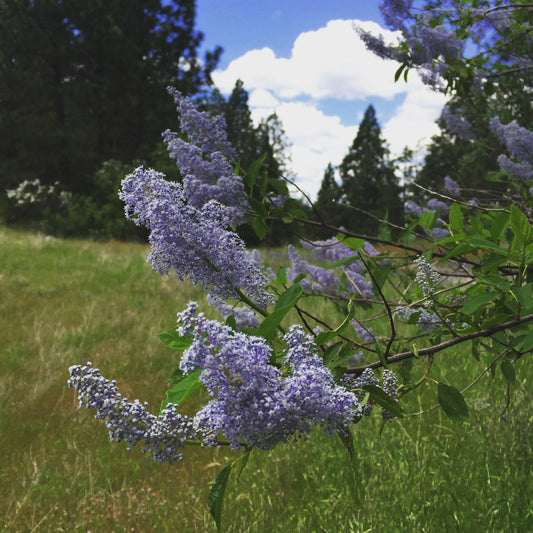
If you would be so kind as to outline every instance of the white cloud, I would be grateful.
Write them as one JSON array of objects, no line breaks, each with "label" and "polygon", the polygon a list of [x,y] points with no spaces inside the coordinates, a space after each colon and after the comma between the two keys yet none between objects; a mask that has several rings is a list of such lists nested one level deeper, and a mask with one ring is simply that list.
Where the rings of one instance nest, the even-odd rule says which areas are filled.
[{"label": "white cloud", "polygon": [[388,140],[392,154],[400,154],[406,145],[414,150],[423,148],[430,141],[431,137],[439,132],[439,128],[435,122],[446,100],[445,96],[441,93],[434,92],[424,88],[424,90],[416,90],[408,92],[403,102],[397,109],[395,114],[382,128],[383,137]]},{"label": "white cloud", "polygon": [[[232,61],[224,71],[218,71],[213,74],[214,83],[224,92],[230,92],[234,85],[236,79],[241,79],[248,90],[267,88],[280,98],[291,99],[301,96],[309,96],[314,99],[337,98],[347,100],[362,99],[372,95],[390,99],[403,90],[392,82],[397,65],[379,58],[367,50],[355,31],[353,21],[333,20],[324,27],[315,31],[305,32],[299,35],[294,44],[290,58],[278,58],[270,48],[266,47],[260,50],[252,50]],[[392,41],[396,37],[394,33],[383,29],[373,22],[356,21],[362,28],[383,34],[386,39]]]},{"label": "white cloud", "polygon": [[415,74],[410,75],[408,83],[394,83],[394,74],[398,66],[395,62],[383,60],[368,51],[354,29],[354,23],[374,33],[383,35],[386,41],[393,41],[398,36],[370,21],[332,20],[324,28],[300,34],[294,43],[290,59],[277,57],[271,48],[250,51],[231,62],[225,70],[213,73],[214,82],[224,94],[230,94],[237,79],[241,79],[250,94],[249,104],[256,122],[276,110],[292,146],[292,169],[297,176],[297,181],[305,191],[315,196],[328,163],[339,164],[355,136],[360,118],[353,117],[354,123],[348,126],[342,124],[340,116],[328,116],[318,108],[322,99],[334,99],[342,101],[365,101],[365,107],[373,96],[391,100],[398,95],[405,94],[404,102],[398,106],[393,116],[383,125],[383,135],[389,142],[393,153],[400,153],[406,144],[415,149],[421,138],[428,139],[438,131],[434,121],[438,116],[445,98],[426,88]]}]

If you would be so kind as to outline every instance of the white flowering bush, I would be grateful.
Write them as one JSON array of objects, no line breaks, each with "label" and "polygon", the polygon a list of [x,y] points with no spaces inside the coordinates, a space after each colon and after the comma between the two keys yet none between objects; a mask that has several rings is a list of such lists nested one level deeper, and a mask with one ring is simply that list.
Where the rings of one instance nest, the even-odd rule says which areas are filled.
[{"label": "white flowering bush", "polygon": [[[80,404],[96,410],[96,418],[105,420],[112,440],[125,440],[130,448],[138,443],[157,461],[180,461],[187,445],[226,446],[243,454],[221,471],[212,488],[208,503],[218,528],[225,486],[233,466],[245,463],[252,450],[268,450],[280,443],[308,438],[313,427],[321,428],[353,453],[351,428],[379,406],[384,423],[405,415],[402,398],[424,385],[434,387],[442,411],[458,422],[469,417],[467,401],[453,383],[440,382],[431,375],[436,354],[445,365],[446,353],[458,345],[477,356],[484,351],[489,360],[473,384],[498,367],[510,384],[516,380],[515,363],[533,350],[533,235],[531,230],[533,171],[533,132],[494,116],[489,125],[507,151],[497,159],[507,191],[497,202],[461,201],[461,187],[448,176],[424,206],[407,200],[408,225],[394,243],[384,230],[376,236],[362,235],[326,224],[318,213],[309,218],[290,200],[291,183],[269,177],[260,160],[244,171],[238,168],[222,119],[207,116],[175,90],[170,89],[179,113],[182,136],[166,131],[163,137],[183,176],[183,184],[171,182],[155,170],[139,167],[123,180],[120,193],[128,218],[147,229],[151,246],[149,260],[158,274],[174,274],[203,287],[223,320],[208,320],[194,301],[179,313],[176,326],[160,335],[161,342],[182,355],[159,415],[149,413],[146,404],[122,398],[115,382],[104,377],[91,364],[71,366],[69,384],[77,390]],[[505,55],[505,61],[490,61],[492,51],[529,36],[523,21],[532,6],[484,1],[431,3],[427,10],[414,10],[411,1],[388,0],[380,4],[386,23],[402,33],[404,41],[398,46],[387,45],[381,37],[361,32],[368,47],[381,56],[401,62],[396,78],[418,68],[424,80],[438,90],[458,94],[479,91],[488,78],[533,68],[530,55]],[[290,264],[275,271],[264,266],[259,251],[248,251],[234,229],[239,223],[250,223],[260,238],[266,237],[271,217],[289,224],[319,226],[332,232],[329,240],[302,243],[315,259],[304,258],[294,246],[288,249]],[[305,296],[326,300],[344,314],[337,324],[308,310]],[[192,418],[179,413],[180,406],[199,389],[206,390],[209,400]],[[470,131],[465,121],[448,113],[448,121],[466,139]],[[423,372],[404,372],[413,358],[424,361]],[[466,56],[468,38],[484,50],[473,56]],[[403,362],[402,377],[395,369]],[[288,316],[300,318],[288,325]],[[479,39],[481,29],[489,39]],[[502,26],[503,14],[509,24]]]}]

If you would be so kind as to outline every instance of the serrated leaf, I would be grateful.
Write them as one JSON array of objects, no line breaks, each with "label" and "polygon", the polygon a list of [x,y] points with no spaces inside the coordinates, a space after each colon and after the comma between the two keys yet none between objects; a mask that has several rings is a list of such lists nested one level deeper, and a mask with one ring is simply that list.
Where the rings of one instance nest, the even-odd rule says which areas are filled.
[{"label": "serrated leaf", "polygon": [[180,405],[188,398],[192,395],[193,392],[202,386],[202,384],[199,380],[199,376],[203,370],[199,369],[185,376],[182,375],[181,379],[178,381],[174,381],[174,386],[166,391],[166,399],[162,402],[160,410],[162,411],[169,403]]},{"label": "serrated leaf", "polygon": [[503,374],[505,378],[509,384],[514,385],[516,384],[516,373],[514,368],[512,364],[508,359],[504,359],[501,363],[500,367]]},{"label": "serrated leaf", "polygon": [[449,385],[439,382],[438,385],[438,399],[441,407],[449,418],[455,421],[464,421],[469,417],[467,405],[460,391]]},{"label": "serrated leaf", "polygon": [[217,527],[217,531],[220,532],[221,516],[223,500],[229,476],[234,463],[231,463],[224,468],[218,475],[210,491],[208,498],[208,507]]},{"label": "serrated leaf", "polygon": [[159,334],[158,337],[163,344],[168,347],[175,350],[186,350],[193,343],[194,337],[192,334],[180,335],[177,328],[172,328]]},{"label": "serrated leaf", "polygon": [[370,394],[370,398],[372,399],[383,408],[390,412],[393,415],[398,418],[403,418],[404,416],[403,412],[398,402],[376,385],[370,384],[366,384],[362,386],[362,389]]}]

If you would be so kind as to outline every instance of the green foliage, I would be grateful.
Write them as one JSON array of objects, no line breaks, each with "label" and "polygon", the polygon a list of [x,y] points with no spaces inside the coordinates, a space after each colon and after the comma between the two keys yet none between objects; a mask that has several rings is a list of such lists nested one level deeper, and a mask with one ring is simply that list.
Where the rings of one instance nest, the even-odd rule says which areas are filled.
[{"label": "green foliage", "polygon": [[[92,177],[105,161],[113,160],[127,162],[139,159],[150,161],[152,152],[160,142],[160,133],[171,126],[173,103],[166,93],[167,86],[173,85],[185,94],[193,94],[210,82],[210,74],[216,66],[222,49],[207,52],[202,62],[196,54],[204,36],[195,29],[195,1],[185,0],[165,4],[158,0],[121,2],[44,0],[36,2],[5,0],[0,3],[0,139],[0,184],[2,189],[14,188],[25,179],[39,179],[45,186],[59,181],[63,189],[90,200],[79,202],[79,208],[91,210],[88,220],[80,220],[80,234],[86,234],[84,223],[102,225],[109,213],[97,213],[100,200],[94,193]],[[71,224],[76,221],[72,213]]]}]

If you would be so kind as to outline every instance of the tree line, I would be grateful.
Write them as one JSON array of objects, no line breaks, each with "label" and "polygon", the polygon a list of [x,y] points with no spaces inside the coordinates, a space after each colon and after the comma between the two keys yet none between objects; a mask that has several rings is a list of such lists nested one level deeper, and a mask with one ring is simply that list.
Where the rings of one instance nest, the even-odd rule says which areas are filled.
[{"label": "tree line", "polygon": [[[130,238],[133,230],[124,220],[116,194],[122,177],[140,163],[159,169],[177,181],[181,178],[161,139],[161,131],[174,128],[178,118],[165,88],[172,85],[185,95],[194,96],[202,109],[225,117],[229,140],[234,145],[243,169],[265,154],[264,170],[274,179],[290,176],[288,145],[279,116],[273,114],[256,126],[252,122],[247,90],[239,79],[227,100],[212,84],[211,74],[217,65],[223,48],[217,47],[200,60],[197,53],[204,35],[195,28],[195,0],[163,1],[115,0],[111,1],[0,0],[0,185],[11,197],[3,194],[0,200],[0,215],[5,222],[33,222],[50,232],[101,237]],[[372,105],[368,106],[356,136],[342,161],[326,168],[314,212],[302,201],[302,210],[333,225],[372,234],[405,225],[404,203],[409,198],[421,203],[450,176],[471,199],[496,200],[503,189],[499,182],[497,157],[503,149],[487,122],[496,109],[508,119],[527,125],[533,117],[529,93],[510,76],[491,84],[484,84],[482,91],[453,96],[439,122],[441,133],[433,138],[420,169],[408,164],[412,154],[407,149],[401,158],[392,158]],[[298,235],[300,229],[293,226],[269,234]],[[493,186],[489,191],[482,178],[488,173],[494,173]],[[14,193],[19,188],[18,205]]]}]

